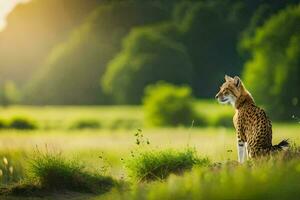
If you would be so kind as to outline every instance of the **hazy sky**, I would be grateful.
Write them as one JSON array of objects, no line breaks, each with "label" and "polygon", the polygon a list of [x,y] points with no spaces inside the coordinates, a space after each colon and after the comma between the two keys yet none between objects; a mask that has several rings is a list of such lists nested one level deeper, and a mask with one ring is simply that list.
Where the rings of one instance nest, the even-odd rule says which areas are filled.
[{"label": "hazy sky", "polygon": [[0,0],[0,30],[2,30],[5,26],[6,22],[5,20],[6,16],[10,13],[15,6],[21,2],[27,2],[30,0]]}]

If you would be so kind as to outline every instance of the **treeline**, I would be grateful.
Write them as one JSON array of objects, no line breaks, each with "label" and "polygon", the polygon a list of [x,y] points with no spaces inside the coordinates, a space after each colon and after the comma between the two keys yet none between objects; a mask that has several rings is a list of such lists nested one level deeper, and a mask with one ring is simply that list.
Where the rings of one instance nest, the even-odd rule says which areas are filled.
[{"label": "treeline", "polygon": [[[16,101],[25,104],[140,104],[146,86],[162,80],[178,85],[189,84],[198,98],[212,98],[223,80],[224,74],[241,75],[257,101],[271,111],[273,116],[280,118],[288,118],[293,114],[300,114],[299,109],[300,92],[299,85],[299,61],[300,55],[298,51],[300,21],[299,0],[282,1],[242,0],[180,0],[168,1],[162,0],[146,1],[138,0],[108,1],[94,0],[90,1],[78,0],[32,0],[30,3],[18,6],[8,17],[8,26],[0,35],[0,54],[1,102],[6,104]],[[11,86],[12,80],[16,87]],[[7,92],[5,88],[12,90]]]}]

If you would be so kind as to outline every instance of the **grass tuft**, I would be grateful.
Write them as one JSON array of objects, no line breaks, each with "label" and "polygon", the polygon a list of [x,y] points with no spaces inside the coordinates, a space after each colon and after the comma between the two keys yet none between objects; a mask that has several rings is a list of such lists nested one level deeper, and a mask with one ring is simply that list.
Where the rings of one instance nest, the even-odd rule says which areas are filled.
[{"label": "grass tuft", "polygon": [[172,149],[163,150],[159,151],[154,150],[142,151],[136,154],[132,154],[128,160],[125,160],[125,166],[127,169],[129,177],[139,182],[142,181],[163,180],[173,173],[176,174],[180,174],[186,170],[190,169],[196,165],[202,166],[206,166],[211,162],[206,158],[201,159],[197,156],[195,149],[190,148],[186,148],[185,150],[180,151]]},{"label": "grass tuft", "polygon": [[111,177],[100,175],[102,174],[87,172],[84,167],[84,166],[78,163],[78,161],[72,160],[68,160],[63,157],[59,154],[49,153],[44,153],[38,152],[35,156],[30,165],[30,171],[34,179],[35,179],[41,184],[41,188],[52,191],[53,190],[67,190],[83,192],[99,193],[103,193],[111,189],[114,185],[114,181]]}]

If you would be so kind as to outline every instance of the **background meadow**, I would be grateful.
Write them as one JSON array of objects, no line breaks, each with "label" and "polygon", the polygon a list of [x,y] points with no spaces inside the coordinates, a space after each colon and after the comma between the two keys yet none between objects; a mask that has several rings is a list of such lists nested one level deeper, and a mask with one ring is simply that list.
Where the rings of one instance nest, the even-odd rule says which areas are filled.
[{"label": "background meadow", "polygon": [[[158,0],[145,1],[141,0],[1,0],[0,6],[0,198],[59,199],[294,199],[300,191],[300,151],[298,146],[300,142],[300,89],[300,4],[299,0],[278,1],[246,0],[176,0],[172,1]],[[250,161],[243,165],[237,164],[236,137],[232,122],[234,110],[231,106],[219,105],[214,98],[224,80],[224,74],[239,76],[254,98],[257,105],[265,109],[269,118],[273,121],[273,144],[288,138],[292,146],[290,150],[258,161]]]}]

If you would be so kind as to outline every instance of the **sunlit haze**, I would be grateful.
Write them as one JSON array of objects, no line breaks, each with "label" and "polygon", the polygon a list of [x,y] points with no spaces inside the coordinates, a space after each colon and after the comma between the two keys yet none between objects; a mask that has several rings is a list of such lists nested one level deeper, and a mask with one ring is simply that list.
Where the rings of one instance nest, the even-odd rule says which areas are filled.
[{"label": "sunlit haze", "polygon": [[11,12],[16,5],[23,2],[27,2],[30,0],[0,0],[0,32],[6,25],[6,19],[7,15]]}]

